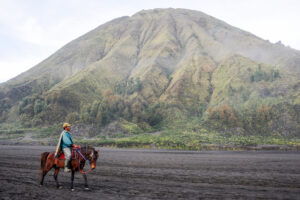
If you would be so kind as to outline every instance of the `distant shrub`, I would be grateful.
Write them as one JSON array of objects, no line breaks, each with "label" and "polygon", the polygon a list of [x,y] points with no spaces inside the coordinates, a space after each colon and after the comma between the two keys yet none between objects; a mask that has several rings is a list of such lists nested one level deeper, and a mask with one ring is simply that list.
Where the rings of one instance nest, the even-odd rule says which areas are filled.
[{"label": "distant shrub", "polygon": [[76,112],[71,112],[73,113],[69,113],[66,118],[65,121],[72,123],[77,122],[79,119],[79,114]]},{"label": "distant shrub", "polygon": [[280,78],[280,74],[278,70],[274,70],[272,69],[269,74],[266,71],[262,70],[261,65],[259,65],[257,69],[254,73],[250,74],[250,81],[253,82],[259,82],[263,80],[266,81],[274,81],[278,78]]},{"label": "distant shrub", "polygon": [[237,123],[237,119],[235,114],[231,108],[227,105],[225,104],[212,109],[210,106],[208,109],[208,118],[211,122],[215,122],[221,125],[221,127],[234,127]]},{"label": "distant shrub", "polygon": [[114,85],[114,90],[117,94],[126,95],[130,95],[134,93],[134,92],[138,92],[142,90],[142,84],[139,77],[135,79],[131,78],[128,80],[124,80],[116,82],[115,87]]},{"label": "distant shrub", "polygon": [[43,101],[39,99],[37,99],[34,104],[34,114],[37,114],[41,112],[45,107],[44,101]]}]

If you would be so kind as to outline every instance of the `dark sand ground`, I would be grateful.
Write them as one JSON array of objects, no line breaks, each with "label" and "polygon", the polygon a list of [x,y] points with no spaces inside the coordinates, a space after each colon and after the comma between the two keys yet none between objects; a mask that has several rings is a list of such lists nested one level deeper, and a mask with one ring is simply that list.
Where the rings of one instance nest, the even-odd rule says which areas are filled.
[{"label": "dark sand ground", "polygon": [[54,151],[55,147],[33,146],[14,146],[0,145],[0,199],[62,199],[66,200],[81,199],[205,199],[300,199],[300,152],[233,152],[211,151],[199,152],[156,150],[140,150],[100,148],[100,157],[97,163],[97,169],[88,174],[90,191],[85,191],[82,176],[77,173],[74,182],[75,192],[70,192],[70,174],[61,171],[58,178],[63,188],[57,190],[53,177],[53,170],[46,176],[44,186],[39,188],[39,173],[40,153],[47,151]]}]

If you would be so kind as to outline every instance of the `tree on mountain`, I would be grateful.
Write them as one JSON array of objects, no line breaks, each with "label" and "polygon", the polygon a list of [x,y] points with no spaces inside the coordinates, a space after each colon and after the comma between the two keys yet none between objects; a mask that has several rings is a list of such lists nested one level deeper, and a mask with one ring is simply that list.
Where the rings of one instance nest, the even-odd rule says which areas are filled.
[{"label": "tree on mountain", "polygon": [[74,123],[78,121],[79,121],[80,118],[78,113],[76,112],[71,112],[73,113],[69,113],[66,117],[65,121],[72,123]]},{"label": "tree on mountain", "polygon": [[270,116],[270,112],[268,106],[265,105],[263,106],[262,107],[258,109],[257,116],[258,121],[263,123],[268,122],[271,118]]},{"label": "tree on mountain", "polygon": [[215,121],[216,122],[223,127],[233,127],[237,125],[237,119],[234,113],[230,107],[228,105],[224,104],[213,109],[210,107],[209,106],[207,111],[208,113],[208,118],[211,122]]},{"label": "tree on mountain", "polygon": [[35,115],[41,112],[45,107],[44,101],[43,101],[39,99],[37,99],[34,103],[34,113]]},{"label": "tree on mountain", "polygon": [[96,123],[98,124],[102,124],[102,113],[99,109],[96,117]]},{"label": "tree on mountain", "polygon": [[142,107],[141,103],[140,103],[138,101],[134,102],[131,106],[131,109],[133,117],[133,121],[139,122],[142,118]]}]

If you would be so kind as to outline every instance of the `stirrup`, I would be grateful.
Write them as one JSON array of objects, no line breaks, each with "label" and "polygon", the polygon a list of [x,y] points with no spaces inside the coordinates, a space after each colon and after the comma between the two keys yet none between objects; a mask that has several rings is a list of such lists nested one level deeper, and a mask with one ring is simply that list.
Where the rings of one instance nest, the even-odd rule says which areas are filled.
[{"label": "stirrup", "polygon": [[68,168],[64,168],[64,172],[70,172],[72,171]]}]

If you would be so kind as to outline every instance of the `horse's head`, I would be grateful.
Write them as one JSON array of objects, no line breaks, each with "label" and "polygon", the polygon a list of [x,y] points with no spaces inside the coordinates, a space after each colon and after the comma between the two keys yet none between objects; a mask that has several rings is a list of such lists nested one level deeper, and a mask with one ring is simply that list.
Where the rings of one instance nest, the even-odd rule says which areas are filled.
[{"label": "horse's head", "polygon": [[94,148],[90,147],[87,152],[87,159],[90,163],[92,169],[95,169],[96,167],[96,162],[99,156],[99,151],[95,150]]}]

